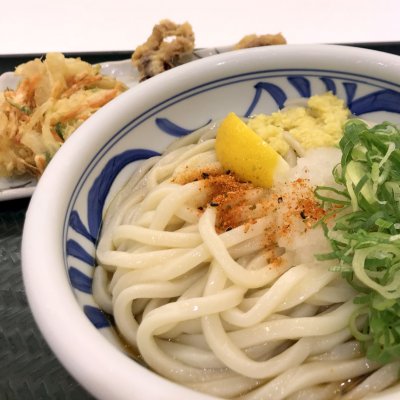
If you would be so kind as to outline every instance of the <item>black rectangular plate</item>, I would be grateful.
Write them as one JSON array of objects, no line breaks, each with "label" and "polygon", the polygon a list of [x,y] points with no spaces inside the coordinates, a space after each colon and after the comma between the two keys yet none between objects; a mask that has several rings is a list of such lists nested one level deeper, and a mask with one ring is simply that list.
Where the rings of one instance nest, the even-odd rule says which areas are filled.
[{"label": "black rectangular plate", "polygon": [[[134,51],[112,51],[90,52],[75,52],[63,53],[67,57],[79,57],[83,60],[93,64],[109,61],[115,61],[129,59]],[[13,71],[16,66],[26,62],[35,58],[40,58],[46,55],[42,53],[34,53],[30,54],[20,54],[0,55],[0,74],[9,71]],[[358,43],[337,43],[340,45],[357,47],[375,50],[393,54],[400,55],[400,42],[395,41],[393,42],[380,42]]]}]

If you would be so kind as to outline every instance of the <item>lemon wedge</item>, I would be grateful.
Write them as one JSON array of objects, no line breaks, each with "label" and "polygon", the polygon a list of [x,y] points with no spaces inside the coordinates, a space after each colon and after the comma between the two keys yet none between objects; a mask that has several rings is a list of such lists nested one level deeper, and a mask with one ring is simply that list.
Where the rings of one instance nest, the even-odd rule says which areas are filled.
[{"label": "lemon wedge", "polygon": [[236,114],[232,112],[222,121],[217,131],[215,147],[217,157],[224,169],[233,171],[241,180],[252,182],[254,185],[269,188],[273,186],[274,181],[281,180],[286,176],[289,166],[285,160],[276,151],[241,120]]}]

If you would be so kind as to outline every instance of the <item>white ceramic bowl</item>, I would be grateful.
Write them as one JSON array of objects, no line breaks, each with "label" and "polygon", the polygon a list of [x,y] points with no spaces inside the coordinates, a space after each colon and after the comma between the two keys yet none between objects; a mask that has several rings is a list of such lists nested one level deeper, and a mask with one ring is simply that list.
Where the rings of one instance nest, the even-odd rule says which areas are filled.
[{"label": "white ceramic bowl", "polygon": [[[209,398],[161,378],[129,358],[115,342],[112,327],[96,305],[91,294],[91,278],[93,271],[94,244],[100,228],[102,212],[109,198],[124,182],[131,171],[136,168],[140,160],[164,149],[176,137],[234,111],[239,115],[274,111],[288,99],[304,97],[331,90],[346,101],[353,112],[373,121],[389,120],[400,123],[400,57],[382,53],[348,47],[312,45],[290,45],[244,50],[218,55],[179,67],[149,80],[128,91],[101,109],[74,134],[56,155],[40,180],[27,212],[22,248],[23,276],[30,305],[38,325],[45,338],[66,369],[90,392],[99,399],[208,399]],[[381,397],[394,399],[400,394]]]}]

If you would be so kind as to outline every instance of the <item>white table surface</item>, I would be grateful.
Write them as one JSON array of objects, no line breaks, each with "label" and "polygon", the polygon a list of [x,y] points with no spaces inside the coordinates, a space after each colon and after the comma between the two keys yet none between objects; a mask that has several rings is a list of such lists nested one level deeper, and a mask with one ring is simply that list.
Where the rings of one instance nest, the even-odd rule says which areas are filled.
[{"label": "white table surface", "polygon": [[162,19],[167,18],[178,23],[186,21],[192,25],[196,38],[196,47],[226,46],[237,42],[246,34],[282,33],[289,43],[338,43],[400,41],[400,0],[225,0],[150,0],[144,1],[126,0],[1,0],[0,25],[0,54],[42,53],[50,51],[73,52],[96,51],[129,51],[146,40],[155,24]]}]

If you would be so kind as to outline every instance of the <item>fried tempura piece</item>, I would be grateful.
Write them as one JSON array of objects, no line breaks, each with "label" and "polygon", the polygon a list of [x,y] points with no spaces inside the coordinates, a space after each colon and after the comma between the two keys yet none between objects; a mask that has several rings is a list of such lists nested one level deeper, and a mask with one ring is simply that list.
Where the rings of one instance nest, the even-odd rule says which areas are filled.
[{"label": "fried tempura piece", "polygon": [[194,34],[191,26],[188,22],[180,25],[167,20],[162,20],[159,24],[155,25],[151,35],[144,44],[138,46],[132,55],[132,61],[134,65],[138,70],[140,74],[140,80],[142,81],[156,75],[177,65],[183,57],[192,53],[194,48]]},{"label": "fried tempura piece", "polygon": [[15,72],[21,79],[18,87],[14,90],[7,90],[0,94],[0,176],[14,176],[28,173],[37,176],[41,175],[49,161],[64,142],[82,123],[101,107],[126,89],[125,85],[113,78],[104,76],[100,72],[100,66],[94,66],[77,58],[66,58],[60,53],[49,53],[44,60],[36,59],[28,62],[17,67]]},{"label": "fried tempura piece", "polygon": [[279,34],[273,34],[257,35],[253,34],[244,36],[234,47],[234,49],[241,49],[248,48],[265,46],[272,45],[276,45],[287,44],[286,40],[282,34],[278,33]]}]

